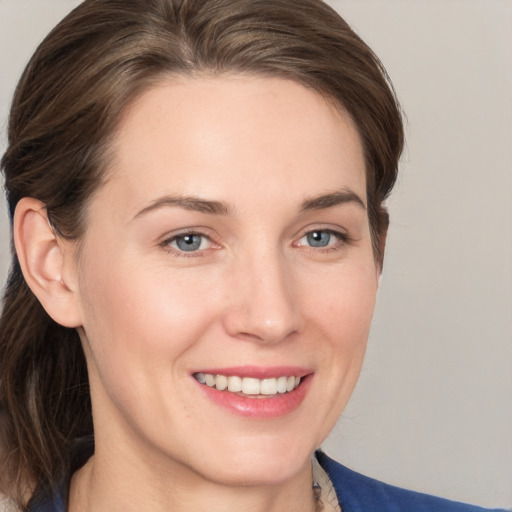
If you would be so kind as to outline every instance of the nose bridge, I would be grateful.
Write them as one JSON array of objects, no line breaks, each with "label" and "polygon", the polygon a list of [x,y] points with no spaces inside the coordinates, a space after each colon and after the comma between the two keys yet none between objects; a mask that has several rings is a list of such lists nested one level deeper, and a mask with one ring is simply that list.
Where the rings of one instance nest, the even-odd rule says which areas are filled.
[{"label": "nose bridge", "polygon": [[254,251],[241,257],[237,264],[237,271],[233,274],[234,282],[233,288],[232,307],[229,315],[228,329],[232,335],[253,338],[261,342],[274,343],[284,339],[299,328],[298,314],[293,294],[293,275],[288,260],[278,248],[266,246]]}]

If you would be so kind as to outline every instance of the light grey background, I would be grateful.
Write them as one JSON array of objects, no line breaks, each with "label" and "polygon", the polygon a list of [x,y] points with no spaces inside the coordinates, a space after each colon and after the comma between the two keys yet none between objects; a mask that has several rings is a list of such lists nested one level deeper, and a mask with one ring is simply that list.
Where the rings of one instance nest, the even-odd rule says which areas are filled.
[{"label": "light grey background", "polygon": [[[512,1],[504,0],[330,0],[332,4],[379,55],[393,79],[407,117],[408,143],[397,188],[390,202],[391,224],[385,267],[367,357],[355,395],[324,447],[331,455],[357,470],[394,484],[486,506],[512,507]],[[0,0],[0,150],[5,150],[6,120],[10,98],[20,72],[39,41],[63,15],[80,2],[73,0]],[[0,213],[0,282],[4,282],[8,264],[8,227],[4,204]]]}]

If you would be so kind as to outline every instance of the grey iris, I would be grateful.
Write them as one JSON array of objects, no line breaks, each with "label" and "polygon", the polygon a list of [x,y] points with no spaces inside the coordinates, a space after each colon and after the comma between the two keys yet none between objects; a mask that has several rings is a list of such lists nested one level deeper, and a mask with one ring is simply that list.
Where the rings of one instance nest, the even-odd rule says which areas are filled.
[{"label": "grey iris", "polygon": [[194,251],[199,249],[201,245],[201,236],[196,234],[186,234],[188,235],[183,235],[176,238],[176,244],[179,249],[183,251]]},{"label": "grey iris", "polygon": [[309,245],[313,247],[324,247],[328,245],[330,241],[331,236],[329,232],[325,231],[313,231],[307,234],[307,240]]}]

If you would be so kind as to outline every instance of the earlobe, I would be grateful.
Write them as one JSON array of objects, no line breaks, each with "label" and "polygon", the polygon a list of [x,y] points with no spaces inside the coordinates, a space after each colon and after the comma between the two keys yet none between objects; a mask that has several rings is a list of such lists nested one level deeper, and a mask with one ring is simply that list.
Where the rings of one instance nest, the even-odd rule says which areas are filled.
[{"label": "earlobe", "polygon": [[49,223],[44,203],[32,198],[22,198],[18,203],[15,210],[13,231],[15,248],[24,277],[28,285],[48,314],[58,323],[66,327],[77,327],[81,325],[75,282],[68,274],[64,277],[66,265],[72,257],[70,244],[57,236]]}]

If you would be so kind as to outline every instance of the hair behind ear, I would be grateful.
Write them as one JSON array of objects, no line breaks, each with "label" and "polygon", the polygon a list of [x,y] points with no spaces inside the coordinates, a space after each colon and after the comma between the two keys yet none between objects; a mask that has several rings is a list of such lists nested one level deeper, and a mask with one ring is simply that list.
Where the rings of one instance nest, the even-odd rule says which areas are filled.
[{"label": "hair behind ear", "polygon": [[385,250],[389,225],[389,214],[387,208],[380,204],[377,215],[378,223],[374,235],[373,233],[374,252],[379,269],[379,273],[381,273],[383,269]]},{"label": "hair behind ear", "polygon": [[[69,444],[75,437],[92,433],[92,422],[86,363],[78,334],[74,328],[77,318],[74,295],[63,278],[63,263],[74,258],[68,246],[59,239],[48,221],[44,204],[32,198],[24,198],[17,203],[13,232],[17,253],[4,296],[3,310],[0,319],[0,405],[3,409],[0,421],[0,435],[8,450],[0,474],[0,486],[21,505],[29,490],[31,481],[46,487],[56,485],[67,472]],[[47,310],[60,322],[70,327],[62,326],[50,317]]]},{"label": "hair behind ear", "polygon": [[[0,436],[7,447],[18,446],[17,450],[7,454],[1,465],[0,485],[9,496],[21,504],[28,482],[36,481],[51,486],[60,480],[66,472],[68,464],[67,456],[70,442],[76,437],[92,433],[92,421],[86,364],[78,335],[75,329],[60,326],[49,317],[25,282],[19,265],[15,263],[5,292],[3,310],[0,320],[0,405],[2,409],[0,421]],[[30,468],[30,475],[23,471],[19,468]]]}]

